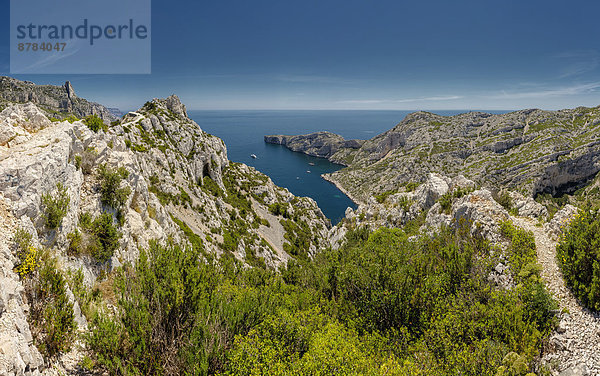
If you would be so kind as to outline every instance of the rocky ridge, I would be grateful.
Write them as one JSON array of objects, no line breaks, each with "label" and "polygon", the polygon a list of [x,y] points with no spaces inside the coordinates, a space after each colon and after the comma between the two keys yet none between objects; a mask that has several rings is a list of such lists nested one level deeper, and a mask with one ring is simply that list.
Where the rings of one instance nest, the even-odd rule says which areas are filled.
[{"label": "rocky ridge", "polygon": [[[273,269],[291,258],[291,252],[314,253],[326,244],[330,223],[312,199],[295,197],[286,189],[278,187],[266,176],[247,166],[230,162],[223,141],[205,132],[187,116],[186,108],[175,95],[165,99],[155,99],[107,129],[94,132],[82,121],[50,121],[48,113],[33,103],[9,105],[0,112],[0,189],[3,196],[2,237],[0,252],[0,274],[3,288],[0,303],[0,374],[74,374],[81,357],[76,348],[54,360],[42,359],[28,335],[27,304],[21,281],[13,270],[16,260],[12,237],[18,228],[33,234],[35,247],[51,249],[65,274],[81,270],[85,286],[92,287],[101,285],[114,269],[127,262],[135,262],[140,248],[148,247],[150,240],[164,242],[168,239],[202,248],[205,256],[229,254],[248,266],[262,264]],[[81,224],[82,217],[97,218],[104,212],[111,214],[120,235],[118,247],[106,262],[99,261],[84,250],[74,254],[70,250],[70,234],[78,232],[89,237]],[[42,194],[57,194],[59,183],[65,187],[69,200],[68,208],[57,230],[45,228]],[[98,170],[118,171],[123,177],[119,187],[127,193],[122,208],[109,207],[102,199],[102,176]],[[307,250],[296,250],[293,245],[301,237],[307,240]],[[85,324],[85,317],[79,316],[80,330]]]},{"label": "rocky ridge", "polygon": [[77,96],[73,87],[68,80],[63,86],[43,85],[37,85],[30,82],[17,80],[10,77],[0,77],[0,111],[12,103],[31,103],[35,104],[50,117],[56,117],[61,119],[71,114],[79,118],[83,118],[89,115],[95,115],[108,122],[114,121],[118,119],[109,109],[97,103],[91,102]]},{"label": "rocky ridge", "polygon": [[[493,188],[509,188],[530,197],[543,193],[556,194],[573,191],[583,185],[600,171],[600,140],[598,130],[600,123],[600,108],[580,108],[556,111],[525,110],[502,114],[491,114],[474,112],[451,116],[441,116],[426,112],[418,112],[410,114],[392,129],[363,143],[359,149],[342,149],[326,158],[338,163],[343,160],[348,167],[328,175],[328,180],[335,182],[358,201],[365,202],[371,194],[392,190],[395,186],[409,182],[424,182],[431,171],[452,177],[461,174],[480,184],[485,184]],[[314,152],[311,143],[298,143],[293,150]],[[324,141],[331,140],[335,145],[337,138],[330,135]],[[327,149],[327,141],[320,148]],[[298,136],[308,140],[312,137]]]}]

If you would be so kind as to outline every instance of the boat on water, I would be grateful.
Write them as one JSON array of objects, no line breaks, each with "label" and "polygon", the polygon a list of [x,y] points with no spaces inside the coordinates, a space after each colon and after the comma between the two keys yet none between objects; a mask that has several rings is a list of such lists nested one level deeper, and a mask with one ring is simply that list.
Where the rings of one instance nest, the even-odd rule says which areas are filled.
[{"label": "boat on water", "polygon": [[311,166],[315,166],[315,163],[311,162],[309,162],[310,167]]},{"label": "boat on water", "polygon": [[257,159],[257,156],[255,154],[251,154],[250,157],[254,159]]},{"label": "boat on water", "polygon": [[307,173],[311,173],[311,171],[309,170],[306,171]]}]

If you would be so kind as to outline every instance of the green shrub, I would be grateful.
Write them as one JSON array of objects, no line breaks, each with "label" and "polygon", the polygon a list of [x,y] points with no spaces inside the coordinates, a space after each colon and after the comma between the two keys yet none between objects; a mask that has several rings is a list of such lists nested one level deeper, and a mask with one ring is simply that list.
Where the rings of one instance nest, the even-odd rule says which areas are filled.
[{"label": "green shrub", "polygon": [[101,202],[106,205],[116,210],[120,211],[125,204],[131,192],[130,187],[120,187],[122,180],[127,178],[129,174],[125,168],[121,167],[118,169],[113,169],[104,164],[99,167],[98,171],[100,183]]},{"label": "green shrub", "polygon": [[[259,268],[246,269],[230,255],[217,260],[203,261],[200,246],[186,249],[170,244],[164,248],[153,241],[148,250],[142,250],[137,265],[123,267],[115,281],[118,292],[117,315],[98,314],[91,322],[87,347],[95,366],[111,374],[212,374],[235,375],[260,374],[435,374],[495,375],[499,367],[521,371],[528,369],[540,346],[553,327],[553,302],[543,285],[535,261],[535,245],[529,232],[504,224],[503,230],[509,245],[506,251],[516,283],[513,289],[499,289],[487,278],[498,260],[487,241],[471,236],[468,228],[442,229],[440,234],[411,238],[401,229],[380,229],[371,233],[366,227],[350,230],[342,248],[323,250],[314,256],[291,259],[280,274]],[[222,233],[233,242],[243,234],[233,212],[231,223]],[[301,237],[302,224],[294,223],[299,229],[287,223],[294,237]]]},{"label": "green shrub", "polygon": [[282,216],[285,218],[290,218],[290,215],[288,209],[288,204],[286,203],[281,204],[283,203],[275,202],[277,203],[274,203],[269,206],[269,210],[273,215],[278,216]]},{"label": "green shrub", "polygon": [[80,232],[76,229],[75,230],[75,231],[68,234],[67,235],[67,239],[69,242],[68,248],[67,249],[67,253],[71,255],[76,255],[74,256],[81,254],[82,244],[82,237]]},{"label": "green shrub", "polygon": [[560,239],[557,248],[557,259],[560,266],[566,283],[572,290],[575,296],[586,306],[596,311],[600,311],[600,252],[600,215],[598,211],[587,208],[579,210]]},{"label": "green shrub", "polygon": [[64,119],[65,120],[72,124],[73,122],[78,121],[79,121],[79,118],[78,118],[72,114],[71,114]]},{"label": "green shrub", "polygon": [[390,190],[374,196],[377,202],[381,204],[382,203],[391,195],[397,193],[397,190]]},{"label": "green shrub", "polygon": [[74,159],[74,163],[76,167],[77,171],[78,170],[81,168],[82,158],[80,155],[75,155]]},{"label": "green shrub", "polygon": [[33,245],[31,232],[30,233],[22,228],[17,228],[13,236],[13,241],[17,248],[17,254],[25,254],[32,245]]},{"label": "green shrub", "polygon": [[102,119],[95,115],[88,115],[84,120],[84,122],[92,131],[97,133],[98,131],[102,130],[105,132],[109,131],[108,130],[108,126],[104,123]]},{"label": "green shrub", "polygon": [[43,265],[32,279],[28,280],[25,287],[30,304],[29,320],[35,344],[46,357],[52,357],[69,350],[75,338],[76,324],[74,320],[73,305],[69,301],[66,291],[66,282],[63,276],[57,269],[55,259],[45,260]]},{"label": "green shrub", "polygon": [[503,190],[496,194],[494,198],[502,207],[508,211],[511,211],[513,207],[513,203],[508,191],[504,190]]},{"label": "green shrub", "polygon": [[273,287],[265,286],[268,276],[245,270],[238,264],[227,263],[218,265],[207,264],[200,261],[200,254],[193,249],[186,249],[173,245],[163,247],[152,241],[148,251],[141,250],[139,259],[134,268],[125,268],[114,281],[118,291],[120,315],[112,317],[99,314],[91,322],[87,345],[97,366],[113,374],[181,374],[198,375],[215,374],[222,369],[227,349],[231,346],[236,335],[245,334],[264,319],[266,315],[273,312]]},{"label": "green shrub", "polygon": [[67,192],[67,188],[62,185],[62,183],[57,183],[57,191],[54,196],[48,193],[44,193],[42,196],[42,205],[44,209],[43,215],[45,222],[45,226],[50,229],[57,229],[61,224],[63,219],[67,212],[70,200],[69,196]]},{"label": "green shrub", "polygon": [[121,235],[114,225],[112,216],[108,213],[103,213],[93,221],[91,226],[93,234],[95,238],[94,245],[96,245],[92,250],[91,255],[101,262],[106,262],[113,256],[114,252],[119,246],[119,240]]}]

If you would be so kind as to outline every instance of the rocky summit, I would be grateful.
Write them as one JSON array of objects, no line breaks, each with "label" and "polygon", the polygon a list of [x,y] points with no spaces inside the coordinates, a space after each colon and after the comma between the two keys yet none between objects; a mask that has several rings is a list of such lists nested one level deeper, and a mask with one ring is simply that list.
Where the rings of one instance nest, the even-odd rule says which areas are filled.
[{"label": "rocky summit", "polygon": [[68,80],[63,86],[43,85],[36,85],[32,82],[20,81],[10,77],[0,77],[0,109],[3,109],[11,103],[33,103],[47,112],[49,116],[61,119],[71,114],[79,118],[83,118],[89,115],[96,115],[107,121],[113,121],[117,120],[117,116],[109,109],[97,103],[91,102],[77,96],[73,87]]}]

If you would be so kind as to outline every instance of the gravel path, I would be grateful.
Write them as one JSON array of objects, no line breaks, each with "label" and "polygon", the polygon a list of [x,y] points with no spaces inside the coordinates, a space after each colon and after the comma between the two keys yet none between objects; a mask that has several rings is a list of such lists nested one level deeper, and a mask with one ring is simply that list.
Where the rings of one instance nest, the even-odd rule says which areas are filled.
[{"label": "gravel path", "polygon": [[[556,242],[551,239],[543,228],[536,226],[537,222],[526,218],[513,218],[513,222],[524,229],[532,232],[535,237],[538,261],[542,268],[542,276],[548,289],[558,302],[561,312],[567,312],[561,316],[560,324],[550,338],[549,348],[545,349],[542,360],[554,366],[560,371],[568,371],[560,374],[577,375],[600,375],[600,317],[583,307],[577,300],[566,286],[563,279],[562,274],[556,261]],[[566,373],[576,368],[579,372],[573,373]],[[582,370],[586,367],[589,373]]]}]

